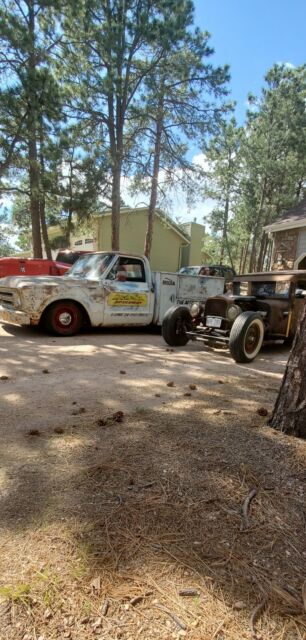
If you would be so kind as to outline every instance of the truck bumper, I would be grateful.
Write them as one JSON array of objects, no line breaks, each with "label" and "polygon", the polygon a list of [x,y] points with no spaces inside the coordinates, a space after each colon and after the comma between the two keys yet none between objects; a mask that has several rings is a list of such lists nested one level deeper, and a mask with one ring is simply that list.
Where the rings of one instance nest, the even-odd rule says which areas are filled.
[{"label": "truck bumper", "polygon": [[195,341],[201,341],[206,343],[215,342],[219,342],[225,344],[229,343],[229,335],[225,331],[221,333],[221,332],[206,331],[204,329],[197,331],[187,331],[186,333],[189,339]]},{"label": "truck bumper", "polygon": [[21,325],[27,325],[34,324],[29,316],[23,312],[12,309],[12,310],[0,307],[0,322],[5,323]]}]

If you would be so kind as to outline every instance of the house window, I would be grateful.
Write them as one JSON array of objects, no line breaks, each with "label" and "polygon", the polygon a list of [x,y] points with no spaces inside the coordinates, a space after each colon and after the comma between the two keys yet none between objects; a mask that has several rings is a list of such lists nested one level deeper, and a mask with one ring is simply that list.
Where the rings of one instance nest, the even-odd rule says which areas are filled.
[{"label": "house window", "polygon": [[85,241],[85,245],[88,244],[92,244],[94,243],[94,239],[92,238],[86,238]]},{"label": "house window", "polygon": [[84,243],[83,242],[82,240],[78,240],[74,242],[74,246],[80,246]]}]

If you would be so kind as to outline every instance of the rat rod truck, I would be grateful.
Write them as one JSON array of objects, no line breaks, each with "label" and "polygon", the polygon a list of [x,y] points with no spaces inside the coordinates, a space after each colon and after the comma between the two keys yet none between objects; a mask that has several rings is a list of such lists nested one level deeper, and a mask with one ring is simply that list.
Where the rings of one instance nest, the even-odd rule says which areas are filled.
[{"label": "rat rod truck", "polygon": [[220,343],[228,346],[233,359],[237,362],[244,363],[252,361],[258,354],[264,341],[292,341],[297,327],[301,310],[305,303],[306,293],[306,270],[291,271],[286,271],[255,273],[237,276],[233,280],[233,290],[223,295],[215,295],[207,299],[205,305],[195,303],[189,308],[176,306],[169,309],[164,317],[162,328],[163,337],[170,346],[183,346],[190,340],[197,340],[209,344]]},{"label": "rat rod truck", "polygon": [[147,258],[118,252],[101,252],[83,255],[63,277],[8,277],[0,280],[0,322],[24,325],[41,325],[50,332],[62,336],[70,336],[79,332],[83,325],[112,327],[117,326],[144,326],[152,324],[161,325],[164,316],[169,307],[177,304],[186,308],[195,303],[204,304],[206,297],[224,292],[224,278],[207,276],[187,276],[165,272],[152,272]]}]

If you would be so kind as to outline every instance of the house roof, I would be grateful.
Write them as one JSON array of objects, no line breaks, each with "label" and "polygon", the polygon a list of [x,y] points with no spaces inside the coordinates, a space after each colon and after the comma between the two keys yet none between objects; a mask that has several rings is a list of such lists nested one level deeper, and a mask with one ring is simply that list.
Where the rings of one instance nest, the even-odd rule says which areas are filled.
[{"label": "house roof", "polygon": [[[190,235],[179,225],[172,219],[168,216],[161,210],[157,208],[155,211],[155,215],[162,221],[175,231],[185,242],[190,243]],[[127,213],[133,215],[139,213],[148,213],[148,207],[136,207],[134,208],[126,206],[128,207],[121,207],[120,214]],[[97,214],[93,217],[99,218],[106,215],[109,216],[111,215],[111,209],[107,209],[100,214]]]},{"label": "house roof", "polygon": [[264,227],[265,232],[274,232],[289,229],[302,227],[306,226],[306,198],[299,203],[295,206],[286,211],[278,217],[276,221],[273,223]]}]

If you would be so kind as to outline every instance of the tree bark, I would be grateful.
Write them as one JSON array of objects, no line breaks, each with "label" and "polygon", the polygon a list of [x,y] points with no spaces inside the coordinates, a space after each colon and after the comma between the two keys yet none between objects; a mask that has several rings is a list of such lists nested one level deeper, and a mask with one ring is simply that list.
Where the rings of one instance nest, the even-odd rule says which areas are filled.
[{"label": "tree bark", "polygon": [[268,235],[264,232],[261,239],[259,255],[257,263],[257,271],[259,272],[263,271],[266,254],[268,245]]},{"label": "tree bark", "polygon": [[69,180],[69,198],[68,215],[65,235],[66,237],[67,248],[70,248],[71,234],[73,227],[73,219],[72,221],[73,213],[73,166],[74,152],[74,148],[69,163],[70,167]]},{"label": "tree bark", "polygon": [[29,122],[29,135],[31,136],[28,145],[29,171],[30,193],[30,211],[31,215],[32,237],[33,254],[34,258],[43,258],[42,251],[41,235],[40,222],[40,209],[39,186],[39,178],[37,166],[38,166],[36,139],[31,135],[30,130],[31,125]]},{"label": "tree bark", "polygon": [[153,230],[155,213],[157,200],[158,180],[160,164],[161,142],[163,122],[162,113],[162,101],[159,108],[160,114],[156,122],[156,131],[154,155],[153,173],[151,187],[150,201],[148,211],[147,227],[144,248],[144,254],[149,260],[152,246]]},{"label": "tree bark", "polygon": [[121,184],[121,162],[117,160],[113,169],[112,192],[112,251],[120,251],[120,208],[121,198],[120,194]]},{"label": "tree bark", "polygon": [[285,372],[269,425],[274,428],[288,434],[294,435],[306,439],[306,302],[305,300],[301,320],[294,341]]},{"label": "tree bark", "polygon": [[29,35],[31,43],[28,65],[28,83],[29,87],[28,94],[28,149],[29,171],[30,195],[30,209],[31,215],[32,237],[33,252],[34,258],[43,258],[42,250],[40,220],[40,172],[37,149],[37,102],[35,88],[36,65],[35,60],[35,25],[34,2],[30,0],[28,4]]},{"label": "tree bark", "polygon": [[241,274],[245,273],[247,259],[248,255],[250,241],[250,237],[244,248],[244,255],[242,260],[240,272]]},{"label": "tree bark", "polygon": [[249,272],[253,272],[256,268],[256,246],[258,238],[258,234],[262,213],[265,199],[266,195],[267,177],[265,176],[262,190],[260,202],[258,210],[256,217],[256,220],[254,228],[253,238],[251,252],[249,267]]},{"label": "tree bark", "polygon": [[44,181],[45,166],[44,161],[44,140],[42,118],[40,124],[40,192],[39,196],[40,216],[41,229],[46,256],[48,260],[52,260],[52,253],[49,241],[45,213],[45,204]]}]

